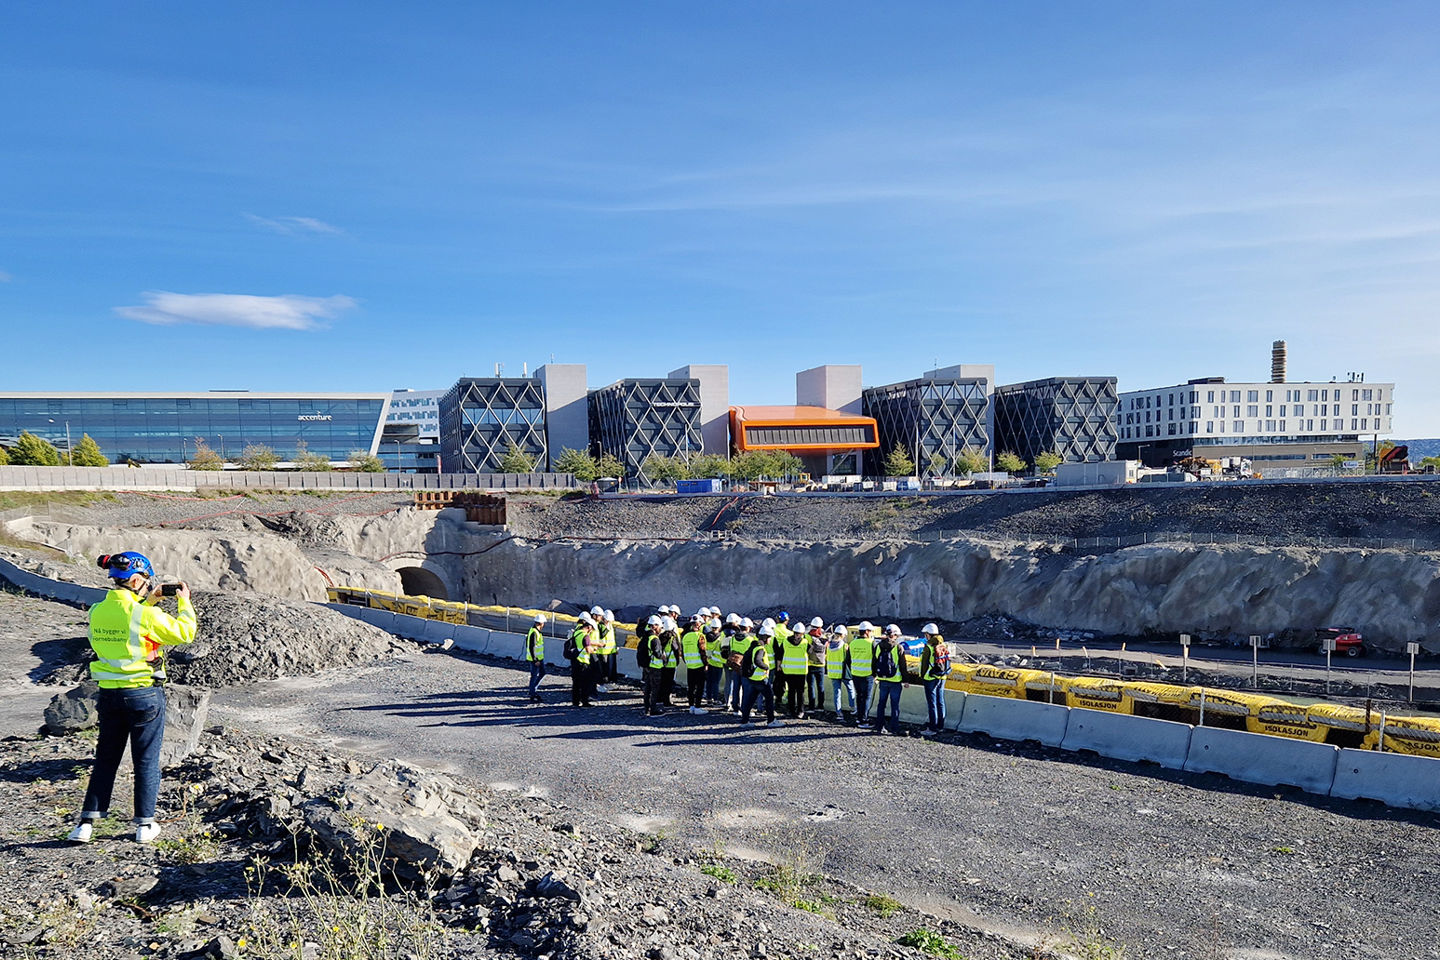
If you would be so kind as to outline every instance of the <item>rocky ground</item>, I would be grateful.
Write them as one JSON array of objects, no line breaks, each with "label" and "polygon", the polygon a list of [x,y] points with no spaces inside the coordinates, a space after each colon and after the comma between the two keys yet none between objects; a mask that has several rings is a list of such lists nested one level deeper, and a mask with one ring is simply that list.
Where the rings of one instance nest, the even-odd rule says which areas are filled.
[{"label": "rocky ground", "polygon": [[1323,543],[1326,538],[1418,538],[1440,543],[1440,482],[1419,481],[1403,483],[1289,483],[1281,485],[1230,483],[1193,484],[1171,489],[1135,486],[1100,492],[1030,491],[980,495],[923,495],[896,497],[710,497],[653,502],[635,497],[596,501],[511,497],[508,514],[512,529],[521,535],[543,537],[690,537],[719,529],[741,538],[798,541],[899,539],[926,538],[957,531],[1007,540],[1062,540],[1074,538],[1129,536],[1150,531],[1234,535],[1305,545]]}]

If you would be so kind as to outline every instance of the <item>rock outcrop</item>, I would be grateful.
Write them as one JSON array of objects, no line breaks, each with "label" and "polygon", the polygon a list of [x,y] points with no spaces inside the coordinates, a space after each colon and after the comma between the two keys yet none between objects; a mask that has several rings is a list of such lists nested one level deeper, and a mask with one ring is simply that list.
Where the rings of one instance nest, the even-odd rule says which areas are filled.
[{"label": "rock outcrop", "polygon": [[[162,768],[181,762],[197,748],[207,720],[211,694],[208,689],[170,684],[165,687],[166,713],[160,760]],[[85,680],[80,684],[55,696],[45,710],[44,732],[54,735],[62,735],[96,727],[99,721],[97,702],[99,687],[93,680]]]}]

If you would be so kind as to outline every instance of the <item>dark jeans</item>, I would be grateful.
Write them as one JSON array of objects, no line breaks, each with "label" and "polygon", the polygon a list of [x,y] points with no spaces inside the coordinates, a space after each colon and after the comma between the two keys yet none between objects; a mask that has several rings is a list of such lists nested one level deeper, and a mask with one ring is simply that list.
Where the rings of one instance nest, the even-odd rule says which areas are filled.
[{"label": "dark jeans", "polygon": [[810,665],[807,675],[807,690],[808,708],[812,710],[823,710],[825,706],[825,688],[827,680],[825,667]]},{"label": "dark jeans", "polygon": [[542,660],[536,660],[530,662],[530,677],[528,691],[530,697],[534,698],[538,697],[538,687],[540,682],[546,674],[546,663]]},{"label": "dark jeans", "polygon": [[100,689],[98,696],[99,731],[95,759],[82,809],[82,819],[102,819],[108,814],[115,778],[128,741],[130,746],[134,775],[134,817],[137,822],[149,822],[154,820],[160,777],[159,755],[162,743],[165,717],[165,698],[162,686],[124,689]]},{"label": "dark jeans", "polygon": [[582,663],[578,659],[571,662],[572,706],[590,705],[593,680],[592,664]]},{"label": "dark jeans", "polygon": [[664,690],[664,677],[668,671],[662,669],[646,668],[643,678],[643,694],[644,710],[647,715],[659,712],[663,702],[662,697]]},{"label": "dark jeans", "polygon": [[749,682],[737,671],[727,667],[726,672],[727,684],[725,694],[726,705],[732,710],[738,711],[742,708]]},{"label": "dark jeans", "polygon": [[611,652],[604,656],[605,669],[604,672],[605,682],[610,683],[618,681],[620,677],[618,666],[618,652]]},{"label": "dark jeans", "polygon": [[890,704],[890,729],[892,733],[900,733],[900,720],[899,716],[900,700],[904,684],[900,682],[891,682],[883,681],[877,683],[877,696],[875,712],[873,723],[875,730],[879,731],[884,724],[886,713],[886,704]]},{"label": "dark jeans", "polygon": [[946,707],[944,698],[945,682],[943,677],[924,681],[924,686],[927,704],[929,730],[943,731],[946,719]]},{"label": "dark jeans", "polygon": [[852,677],[855,699],[855,722],[862,725],[868,722],[869,699],[872,677]]},{"label": "dark jeans", "polygon": [[709,663],[706,668],[706,680],[705,699],[711,703],[719,703],[721,695],[721,683],[730,675],[724,667]]},{"label": "dark jeans", "polygon": [[747,680],[743,700],[741,723],[749,722],[752,710],[757,699],[763,700],[765,708],[767,722],[774,722],[775,712],[772,684],[768,681]]},{"label": "dark jeans", "polygon": [[700,707],[704,698],[707,670],[705,666],[687,668],[687,689],[689,707]]},{"label": "dark jeans", "polygon": [[660,704],[667,707],[673,705],[673,694],[675,686],[677,666],[668,666],[661,669],[661,689]]},{"label": "dark jeans", "polygon": [[805,692],[806,674],[781,674],[785,693],[787,715],[793,718],[798,718],[803,714]]}]

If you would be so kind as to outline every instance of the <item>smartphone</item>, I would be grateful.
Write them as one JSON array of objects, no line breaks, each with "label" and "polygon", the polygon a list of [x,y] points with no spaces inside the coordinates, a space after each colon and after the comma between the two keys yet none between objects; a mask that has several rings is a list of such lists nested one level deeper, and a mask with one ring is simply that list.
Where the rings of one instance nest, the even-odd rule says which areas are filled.
[{"label": "smartphone", "polygon": [[174,583],[161,584],[160,593],[161,596],[174,596],[177,594],[180,584]]}]

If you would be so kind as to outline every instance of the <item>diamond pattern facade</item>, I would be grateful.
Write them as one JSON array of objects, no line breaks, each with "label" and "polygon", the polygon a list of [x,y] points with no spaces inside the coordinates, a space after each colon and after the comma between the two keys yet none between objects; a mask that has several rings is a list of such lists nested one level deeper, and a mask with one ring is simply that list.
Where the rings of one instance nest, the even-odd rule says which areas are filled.
[{"label": "diamond pattern facade", "polygon": [[990,399],[987,394],[987,381],[981,377],[943,380],[919,379],[867,389],[862,393],[863,412],[877,421],[880,448],[867,453],[867,472],[872,475],[881,474],[884,457],[898,445],[906,448],[921,474],[929,475],[931,458],[937,454],[946,460],[945,475],[952,472],[956,456],[968,448],[988,457],[990,440],[988,429]]},{"label": "diamond pattern facade", "polygon": [[623,380],[588,393],[591,451],[594,456],[613,455],[625,465],[627,478],[649,482],[650,478],[643,474],[643,464],[650,455],[691,457],[702,452],[700,381],[696,379],[665,378]]},{"label": "diamond pattern facade", "polygon": [[995,448],[997,452],[1012,452],[1033,464],[1035,455],[1049,451],[1056,451],[1068,462],[1094,462],[1114,459],[1118,432],[1118,401],[1115,377],[1059,377],[1000,386],[995,389]]},{"label": "diamond pattern facade", "polygon": [[440,401],[440,442],[443,467],[446,472],[484,473],[500,471],[500,462],[512,445],[531,457],[538,472],[548,469],[544,391],[539,380],[531,378],[461,378]]}]

